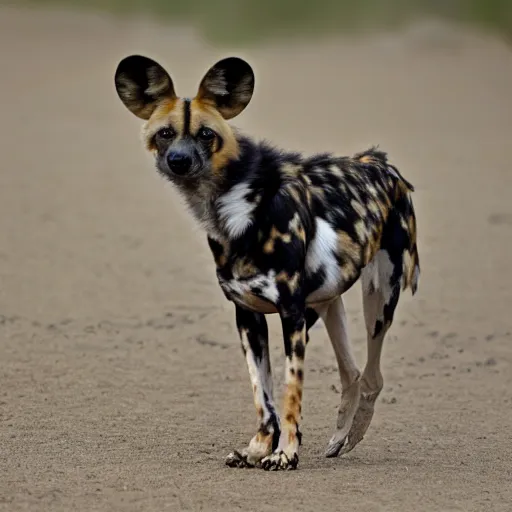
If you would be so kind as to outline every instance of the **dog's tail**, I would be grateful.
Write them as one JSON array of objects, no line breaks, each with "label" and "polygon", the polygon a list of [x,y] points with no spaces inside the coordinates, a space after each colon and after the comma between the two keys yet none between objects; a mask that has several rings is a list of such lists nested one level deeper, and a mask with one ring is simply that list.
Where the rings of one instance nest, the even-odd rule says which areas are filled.
[{"label": "dog's tail", "polygon": [[355,155],[354,158],[364,164],[368,164],[394,176],[396,178],[403,188],[410,192],[414,192],[414,188],[412,184],[402,176],[400,172],[394,165],[390,164],[386,152],[380,150],[375,146],[371,148]]},{"label": "dog's tail", "polygon": [[392,234],[387,243],[395,246],[395,250],[398,249],[397,244],[401,244],[399,249],[402,250],[402,274],[401,279],[402,289],[410,288],[413,295],[417,292],[420,270],[420,264],[417,243],[417,229],[416,218],[410,189],[405,192],[398,187],[397,195],[394,208],[390,213],[383,231],[389,230]]}]

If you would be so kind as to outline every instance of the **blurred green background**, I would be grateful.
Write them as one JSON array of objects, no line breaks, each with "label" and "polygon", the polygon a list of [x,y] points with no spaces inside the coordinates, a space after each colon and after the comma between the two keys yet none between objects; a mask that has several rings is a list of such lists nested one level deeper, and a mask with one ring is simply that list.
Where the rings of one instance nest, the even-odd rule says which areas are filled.
[{"label": "blurred green background", "polygon": [[198,27],[206,38],[219,44],[260,42],[271,39],[300,36],[312,37],[338,33],[398,27],[416,18],[428,16],[477,25],[487,30],[494,30],[511,41],[512,35],[512,0],[21,0],[21,4],[52,5],[57,6],[61,5],[96,10],[106,10],[125,15],[147,14],[172,22],[186,22]]}]

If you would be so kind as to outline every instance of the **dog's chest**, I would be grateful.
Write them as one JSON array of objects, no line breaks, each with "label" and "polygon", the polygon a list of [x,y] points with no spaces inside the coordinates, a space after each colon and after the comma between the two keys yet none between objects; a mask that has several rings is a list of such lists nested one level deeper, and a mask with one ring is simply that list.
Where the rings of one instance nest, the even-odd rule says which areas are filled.
[{"label": "dog's chest", "polygon": [[[217,263],[217,275],[220,286],[228,300],[235,302],[242,307],[263,313],[276,313],[284,297],[293,296],[303,286],[307,305],[314,305],[328,301],[345,292],[358,278],[363,266],[358,256],[363,248],[344,232],[318,216],[315,220],[316,225],[315,234],[309,245],[304,263],[293,261],[294,254],[290,254],[290,265],[285,261],[281,260],[278,267],[263,267],[254,262],[260,260],[257,249],[253,248],[242,256],[236,256],[230,251],[231,247],[226,242],[211,246]],[[300,271],[291,271],[291,267]]]}]

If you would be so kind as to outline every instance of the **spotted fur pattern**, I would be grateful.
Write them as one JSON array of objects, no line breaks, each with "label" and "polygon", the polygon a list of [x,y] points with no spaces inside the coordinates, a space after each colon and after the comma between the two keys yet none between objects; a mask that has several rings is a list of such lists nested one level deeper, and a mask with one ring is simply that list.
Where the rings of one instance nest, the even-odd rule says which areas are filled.
[{"label": "spotted fur pattern", "polygon": [[[249,372],[258,419],[258,431],[245,450],[231,452],[226,464],[238,467],[256,466],[274,470],[297,468],[298,461],[305,355],[309,328],[321,317],[325,324],[337,358],[343,390],[336,431],[325,453],[330,457],[349,451],[361,440],[372,419],[375,401],[383,386],[379,362],[384,336],[391,325],[401,289],[417,290],[420,267],[416,239],[416,221],[411,195],[413,188],[382,151],[372,148],[348,158],[325,153],[311,157],[280,150],[237,133],[226,121],[240,113],[251,100],[255,79],[249,64],[234,57],[220,61],[205,74],[194,99],[177,98],[170,75],[153,60],[134,55],[120,62],[116,75],[116,90],[128,110],[146,121],[143,130],[145,146],[154,154],[157,170],[177,187],[204,230],[215,262],[218,281],[227,299],[235,304],[236,322]],[[362,374],[358,369],[350,350],[342,295],[361,277],[366,325],[368,333],[368,361]],[[280,314],[286,359],[284,402],[280,417],[274,402],[265,314]]]}]

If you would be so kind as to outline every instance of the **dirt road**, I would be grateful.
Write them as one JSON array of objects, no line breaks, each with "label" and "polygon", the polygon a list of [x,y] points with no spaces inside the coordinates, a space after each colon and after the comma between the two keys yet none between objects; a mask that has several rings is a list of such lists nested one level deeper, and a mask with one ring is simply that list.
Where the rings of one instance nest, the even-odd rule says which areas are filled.
[{"label": "dirt road", "polygon": [[[191,30],[68,12],[43,13],[0,8],[1,159],[0,186],[0,510],[5,511],[315,511],[512,511],[512,269],[512,176],[510,150],[512,135],[512,52],[503,43],[484,36],[434,26],[370,38],[285,43],[241,51],[211,48]],[[122,107],[112,86],[116,62],[129,53],[149,54],[172,69],[179,94],[193,94],[203,72],[218,58],[235,53],[250,60],[257,72],[257,89],[252,104],[236,123],[240,128],[288,148],[349,154],[378,142],[415,186],[422,273],[417,297],[403,296],[384,354],[385,385],[372,426],[364,441],[346,458],[326,459],[322,455],[335,423],[340,388],[333,355],[323,328],[315,329],[308,351],[300,471],[283,473],[229,469],[222,462],[230,449],[243,447],[255,431],[250,385],[234,327],[233,309],[218,289],[205,239],[188,216],[176,194],[157,175],[139,143],[139,121]],[[358,359],[363,365],[365,342],[358,285],[347,296],[351,332]],[[283,382],[283,350],[277,318],[270,319],[276,385]]]}]

